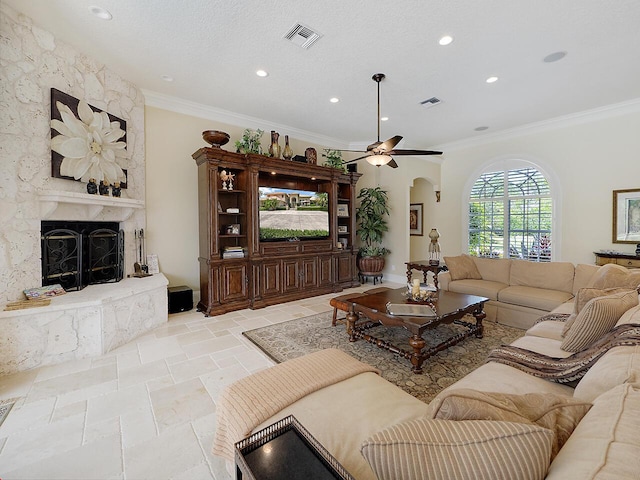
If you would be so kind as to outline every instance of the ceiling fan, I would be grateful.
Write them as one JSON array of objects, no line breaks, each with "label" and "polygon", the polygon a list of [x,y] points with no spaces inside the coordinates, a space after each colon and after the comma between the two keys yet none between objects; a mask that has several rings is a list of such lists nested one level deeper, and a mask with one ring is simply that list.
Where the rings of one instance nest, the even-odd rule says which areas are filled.
[{"label": "ceiling fan", "polygon": [[426,150],[400,149],[393,149],[402,140],[402,136],[397,135],[383,142],[380,141],[380,82],[385,78],[385,74],[377,73],[371,77],[377,84],[377,141],[368,146],[366,151],[360,150],[339,150],[341,151],[365,153],[366,154],[343,163],[347,164],[352,163],[365,158],[370,164],[378,166],[387,165],[393,168],[399,167],[392,156],[411,155],[441,155],[443,152]]}]

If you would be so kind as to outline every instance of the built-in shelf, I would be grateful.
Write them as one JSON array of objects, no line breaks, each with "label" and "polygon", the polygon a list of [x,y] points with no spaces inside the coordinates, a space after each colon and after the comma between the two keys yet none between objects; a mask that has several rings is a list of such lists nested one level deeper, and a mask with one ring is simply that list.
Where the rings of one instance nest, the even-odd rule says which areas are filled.
[{"label": "built-in shelf", "polygon": [[106,207],[116,212],[114,220],[119,221],[124,221],[128,219],[136,209],[141,209],[145,207],[144,201],[119,197],[96,195],[75,192],[55,191],[44,191],[39,194],[39,204],[41,219],[52,219],[58,215],[62,209],[70,207],[77,211],[75,216],[83,217],[74,219],[81,220],[91,220],[96,218]]}]

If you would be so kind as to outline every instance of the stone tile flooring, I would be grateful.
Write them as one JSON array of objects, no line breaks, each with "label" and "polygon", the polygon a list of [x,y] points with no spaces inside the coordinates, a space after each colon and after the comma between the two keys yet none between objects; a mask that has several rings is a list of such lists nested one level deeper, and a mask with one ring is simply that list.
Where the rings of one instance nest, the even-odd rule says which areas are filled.
[{"label": "stone tile flooring", "polygon": [[[0,429],[0,476],[3,480],[22,479],[121,479],[230,480],[224,462],[210,453],[216,422],[216,400],[224,386],[251,373],[274,364],[240,334],[244,331],[330,310],[329,301],[334,293],[256,310],[243,310],[209,318],[195,311],[170,315],[168,323],[103,356],[44,367],[0,378],[0,399],[20,397]],[[373,287],[369,284],[340,293],[361,292]],[[397,284],[384,283],[390,287],[399,288]]]}]

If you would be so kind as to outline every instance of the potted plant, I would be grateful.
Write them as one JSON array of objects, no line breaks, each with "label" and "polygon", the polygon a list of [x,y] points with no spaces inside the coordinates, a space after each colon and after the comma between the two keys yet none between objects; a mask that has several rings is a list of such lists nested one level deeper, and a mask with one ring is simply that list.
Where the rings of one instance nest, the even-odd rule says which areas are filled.
[{"label": "potted plant", "polygon": [[261,139],[264,131],[259,129],[255,131],[251,129],[245,129],[242,136],[241,140],[237,140],[235,143],[236,148],[238,153],[245,153],[262,154]]},{"label": "potted plant", "polygon": [[358,250],[358,267],[362,275],[379,275],[385,264],[384,256],[391,252],[381,245],[383,235],[388,229],[387,222],[385,217],[389,215],[388,198],[387,192],[379,187],[362,188],[357,197],[361,202],[356,210],[357,234],[360,240],[364,245]]},{"label": "potted plant", "polygon": [[344,167],[341,151],[337,150],[329,149],[324,149],[324,153],[321,155],[327,159],[323,165],[331,167],[343,171],[341,172],[346,172],[345,165]]}]

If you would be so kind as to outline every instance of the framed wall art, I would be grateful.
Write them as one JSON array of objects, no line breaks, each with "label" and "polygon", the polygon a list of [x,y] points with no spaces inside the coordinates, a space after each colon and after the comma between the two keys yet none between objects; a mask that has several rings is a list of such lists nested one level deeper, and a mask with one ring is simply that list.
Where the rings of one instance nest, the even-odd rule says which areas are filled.
[{"label": "framed wall art", "polygon": [[626,243],[633,244],[640,243],[640,189],[613,190],[613,243]]},{"label": "framed wall art", "polygon": [[126,158],[127,126],[126,121],[54,88],[51,88],[51,159],[52,177],[87,182],[92,178],[98,183],[103,180],[110,186],[120,181],[120,188],[127,188],[126,171],[118,164]]},{"label": "framed wall art", "polygon": [[423,236],[423,203],[411,203],[409,211],[409,225],[410,235],[415,236]]}]

